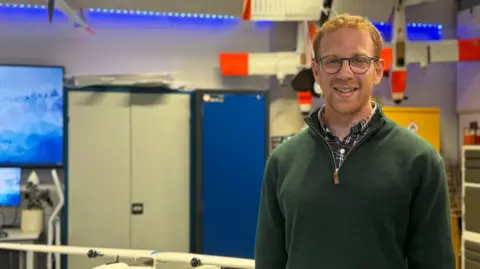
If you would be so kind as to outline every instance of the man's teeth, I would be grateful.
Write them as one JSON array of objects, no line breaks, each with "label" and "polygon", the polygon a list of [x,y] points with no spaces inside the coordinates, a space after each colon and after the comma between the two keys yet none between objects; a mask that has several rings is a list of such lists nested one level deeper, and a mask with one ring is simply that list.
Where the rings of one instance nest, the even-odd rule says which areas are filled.
[{"label": "man's teeth", "polygon": [[347,93],[352,92],[357,89],[355,88],[334,88],[335,90],[340,92]]}]

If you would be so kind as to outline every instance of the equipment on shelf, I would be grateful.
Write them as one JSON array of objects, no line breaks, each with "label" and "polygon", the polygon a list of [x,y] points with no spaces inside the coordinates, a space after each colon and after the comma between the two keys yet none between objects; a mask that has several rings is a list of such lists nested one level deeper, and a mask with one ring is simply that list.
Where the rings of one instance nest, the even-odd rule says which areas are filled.
[{"label": "equipment on shelf", "polygon": [[140,87],[156,89],[159,87],[164,87],[165,89],[177,91],[191,91],[192,89],[184,82],[175,79],[175,74],[169,73],[146,73],[144,74],[121,74],[99,75],[73,75],[67,77],[65,83],[67,87],[76,88],[80,88],[92,86],[109,86]]},{"label": "equipment on shelf", "polygon": [[464,134],[463,132],[464,138],[464,145],[480,145],[480,129],[477,121],[473,121],[469,123],[469,127],[464,128]]},{"label": "equipment on shelf", "polygon": [[[57,194],[58,198],[58,202],[55,206],[50,195],[50,190],[41,188],[39,179],[35,171],[32,171],[29,177],[24,191],[25,191],[24,197],[27,203],[26,208],[22,210],[22,230],[35,229],[43,229],[43,212],[46,205],[53,208],[47,223],[47,245],[52,245],[61,246],[61,238],[60,213],[65,203],[63,188],[56,170],[52,168],[51,173],[54,185],[54,190]],[[55,262],[55,269],[60,269],[60,253],[48,253],[47,258],[47,269],[53,269],[53,262]]]}]

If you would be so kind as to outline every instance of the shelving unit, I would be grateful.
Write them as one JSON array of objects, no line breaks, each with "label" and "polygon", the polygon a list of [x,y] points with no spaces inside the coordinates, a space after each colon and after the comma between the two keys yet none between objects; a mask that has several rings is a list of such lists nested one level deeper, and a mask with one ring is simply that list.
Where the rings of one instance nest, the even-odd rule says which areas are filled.
[{"label": "shelving unit", "polygon": [[480,145],[476,146],[463,146],[462,149],[462,220],[461,253],[461,269],[480,269]]}]

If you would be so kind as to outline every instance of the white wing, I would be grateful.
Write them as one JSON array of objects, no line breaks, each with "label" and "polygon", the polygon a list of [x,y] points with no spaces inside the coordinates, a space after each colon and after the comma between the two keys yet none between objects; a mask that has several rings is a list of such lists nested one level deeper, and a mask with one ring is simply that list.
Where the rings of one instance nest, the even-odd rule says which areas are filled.
[{"label": "white wing", "polygon": [[[274,0],[244,0],[244,7],[250,4],[251,14],[251,21],[315,21],[319,20],[322,10],[324,0]],[[356,0],[333,0],[333,4],[331,10],[334,14],[343,13],[347,12],[351,14],[367,17],[373,21],[386,21],[390,14],[394,5],[394,0],[364,0],[360,1]],[[415,0],[418,1],[430,1],[428,0]]]},{"label": "white wing", "polygon": [[248,269],[255,268],[254,260],[246,259],[217,256],[195,254],[189,253],[163,252],[148,250],[135,250],[123,249],[103,248],[87,247],[65,246],[60,246],[33,244],[0,243],[0,249],[49,253],[58,253],[68,255],[83,255],[88,257],[90,256],[101,255],[104,257],[113,257],[130,258],[132,259],[144,257],[152,257],[159,263],[172,263],[190,265],[195,261],[198,265],[208,265],[231,268]]},{"label": "white wing", "polygon": [[360,1],[356,0],[333,0],[332,11],[339,14],[344,13],[349,13],[353,15],[359,15],[367,18],[372,21],[377,22],[386,22],[393,8],[394,4],[394,0],[381,0],[383,1],[375,0],[364,0]]},{"label": "white wing", "polygon": [[[67,16],[73,22],[77,24],[87,30],[88,32],[93,33],[93,32],[89,27],[85,20],[70,6],[63,0],[56,0],[55,3],[55,8],[59,10]],[[45,0],[45,1],[49,2],[46,0]]]},{"label": "white wing", "polygon": [[186,264],[192,265],[193,261],[197,266],[201,265],[208,266],[217,266],[223,268],[227,268],[250,269],[255,268],[255,263],[253,259],[249,259],[235,258],[220,256],[205,255],[189,253],[178,253],[167,252],[163,253],[158,253],[153,255],[153,256],[157,262],[169,263]]},{"label": "white wing", "polygon": [[119,256],[123,258],[129,258],[148,257],[152,255],[153,251],[151,250],[133,250],[123,249],[103,248],[87,247],[65,246],[46,245],[36,244],[26,244],[4,243],[0,243],[0,249],[27,251],[39,252],[48,253],[58,253],[68,255],[82,255],[87,256],[95,252],[104,256],[105,257],[115,257]]}]

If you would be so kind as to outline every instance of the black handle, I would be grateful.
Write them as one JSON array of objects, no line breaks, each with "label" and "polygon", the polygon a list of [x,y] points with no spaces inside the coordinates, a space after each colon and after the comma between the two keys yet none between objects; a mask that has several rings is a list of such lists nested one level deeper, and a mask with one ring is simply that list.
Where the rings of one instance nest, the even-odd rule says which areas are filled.
[{"label": "black handle", "polygon": [[144,210],[144,208],[143,203],[132,203],[131,207],[131,211],[133,215],[139,215],[143,214]]}]

